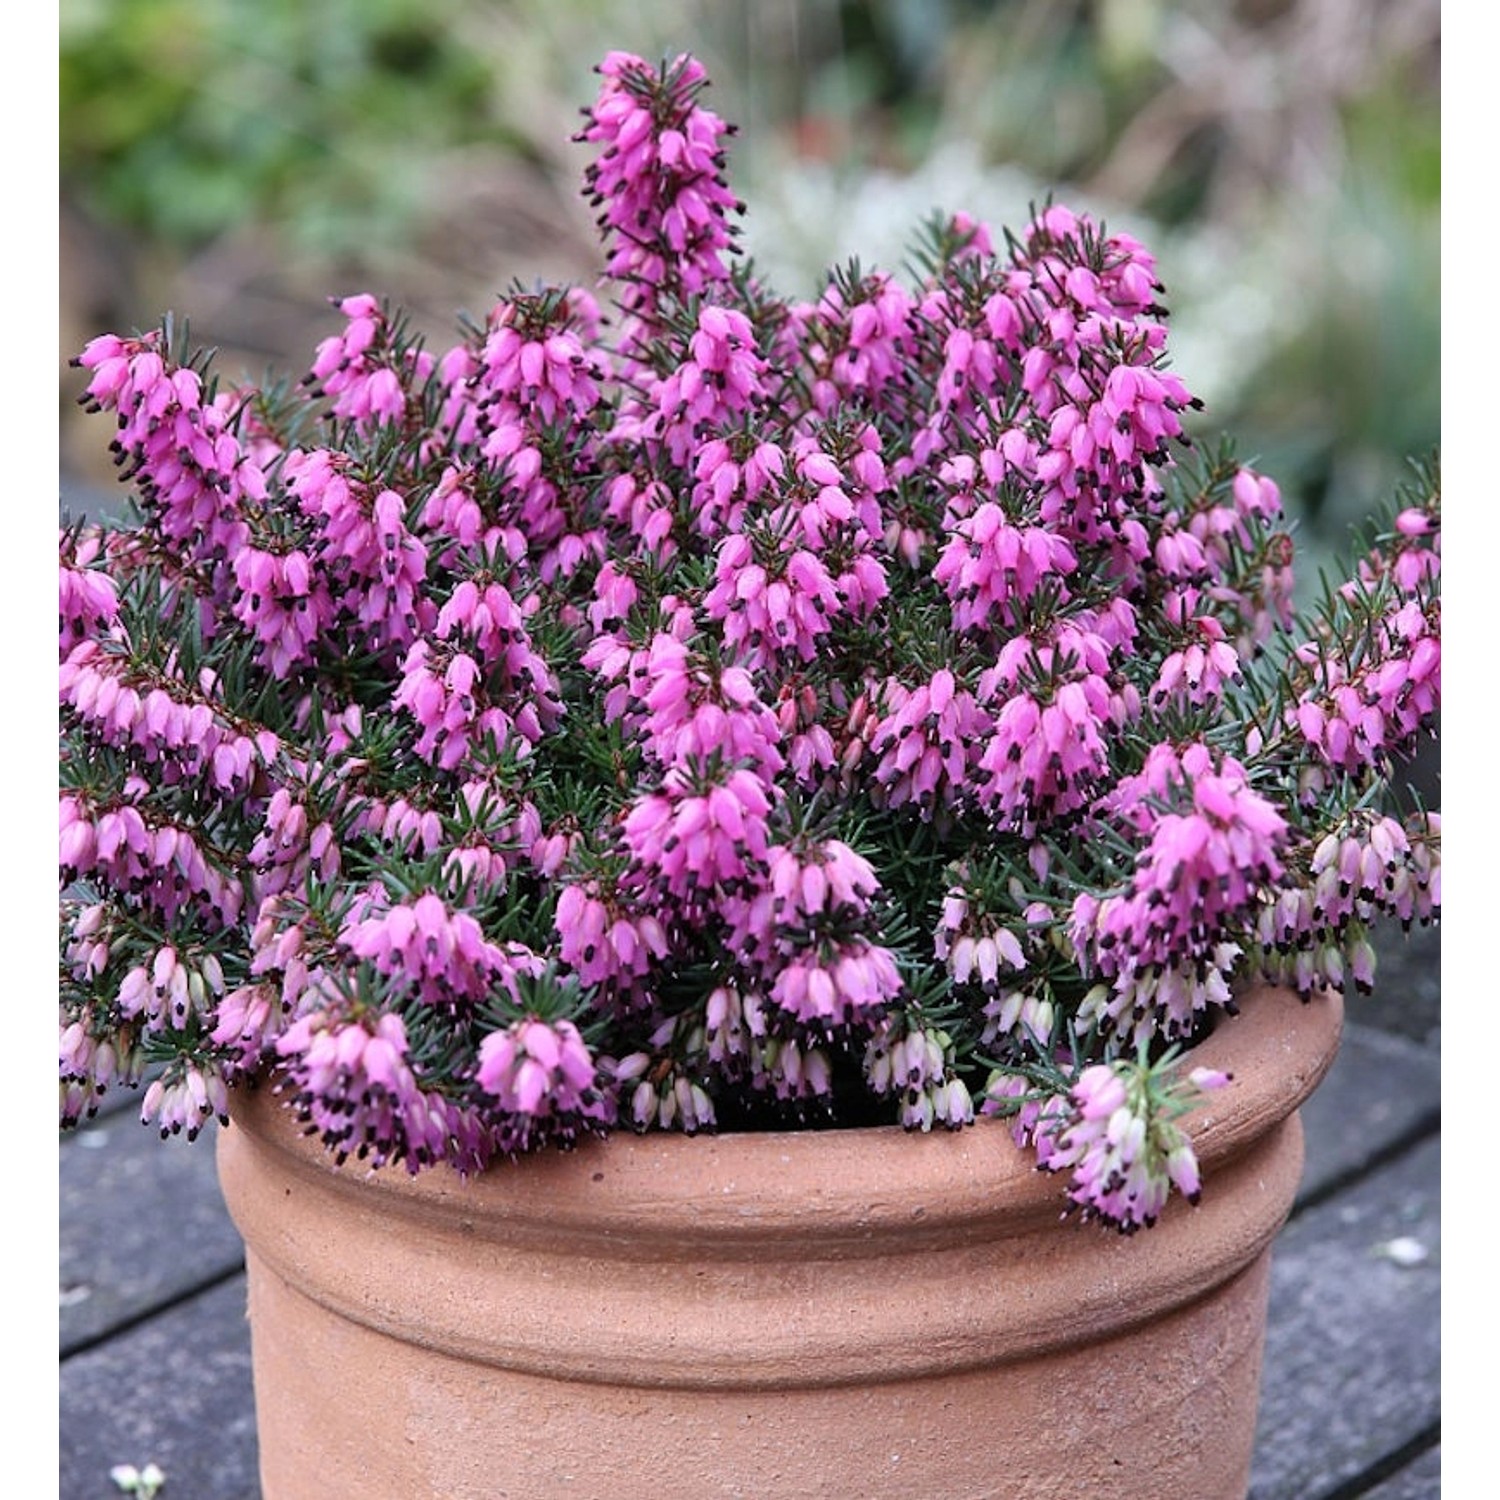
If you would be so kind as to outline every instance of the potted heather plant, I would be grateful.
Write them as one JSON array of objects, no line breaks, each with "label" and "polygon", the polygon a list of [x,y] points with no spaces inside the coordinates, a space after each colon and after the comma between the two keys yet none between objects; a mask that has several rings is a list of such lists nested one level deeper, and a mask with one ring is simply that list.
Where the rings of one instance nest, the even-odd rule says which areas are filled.
[{"label": "potted heather plant", "polygon": [[173,330],[95,339],[79,358],[134,496],[128,521],[61,531],[61,1119],[76,1124],[110,1085],[144,1086],[143,1116],[167,1135],[219,1120],[221,1180],[248,1247],[264,1493],[552,1494],[574,1479],[594,1493],[900,1494],[980,1491],[1220,1495],[1246,1487],[1270,1242],[1289,1209],[1301,1161],[1297,1108],[1331,1061],[1345,986],[1370,984],[1372,921],[1429,922],[1439,907],[1439,817],[1386,799],[1397,760],[1434,721],[1440,692],[1439,487],[1428,468],[1310,616],[1292,611],[1292,547],[1273,480],[1185,431],[1192,388],[1168,366],[1165,295],[1147,249],[1055,204],[1003,237],[959,213],[924,227],[908,279],[850,264],[810,303],[780,297],[737,258],[723,123],[704,103],[701,66],[611,54],[581,135],[606,261],[601,288],[515,288],[435,354],[376,296],[346,296],[303,381],[251,389],[216,380]]}]

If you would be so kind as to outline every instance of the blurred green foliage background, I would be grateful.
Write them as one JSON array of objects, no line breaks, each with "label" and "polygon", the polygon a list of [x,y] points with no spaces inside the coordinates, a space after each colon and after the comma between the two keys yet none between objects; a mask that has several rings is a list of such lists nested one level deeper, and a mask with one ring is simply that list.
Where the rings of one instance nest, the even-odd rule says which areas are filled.
[{"label": "blurred green foliage background", "polygon": [[[446,343],[459,308],[477,312],[513,278],[589,279],[597,266],[587,213],[576,190],[584,154],[568,141],[593,90],[592,65],[611,47],[655,57],[691,49],[710,67],[713,107],[740,124],[731,170],[749,209],[744,243],[785,292],[813,293],[826,266],[850,255],[896,268],[916,222],[937,206],[1012,225],[1049,194],[1139,235],[1157,253],[1174,313],[1176,367],[1209,404],[1200,430],[1230,429],[1282,484],[1315,546],[1334,545],[1439,437],[1439,9],[1437,0],[825,0],[641,0],[629,6],[582,0],[60,0],[63,360],[97,330],[150,326],[167,306],[185,315],[231,371],[258,375],[268,361],[300,370],[334,320],[323,298],[362,289],[389,295]],[[104,443],[64,429],[63,465],[93,473]]]}]

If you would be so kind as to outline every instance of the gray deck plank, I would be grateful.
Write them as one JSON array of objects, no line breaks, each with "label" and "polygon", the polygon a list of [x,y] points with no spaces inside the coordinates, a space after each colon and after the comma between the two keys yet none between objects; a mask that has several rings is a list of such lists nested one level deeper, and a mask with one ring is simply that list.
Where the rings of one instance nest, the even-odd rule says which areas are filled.
[{"label": "gray deck plank", "polygon": [[91,1122],[64,1136],[60,1149],[60,1345],[64,1354],[229,1272],[243,1263],[243,1247],[218,1193],[213,1140],[209,1131],[190,1144],[184,1137],[163,1140],[130,1109]]},{"label": "gray deck plank", "polygon": [[161,1500],[259,1500],[249,1344],[243,1277],[237,1277],[67,1361],[60,1400],[60,1500],[120,1500],[120,1492],[109,1478],[111,1467],[126,1462],[140,1468],[153,1461],[167,1476]]},{"label": "gray deck plank", "polygon": [[1304,1203],[1325,1193],[1333,1184],[1365,1169],[1393,1148],[1438,1130],[1441,1095],[1440,1056],[1428,1046],[1347,1020],[1339,1052],[1327,1077],[1302,1108],[1307,1158],[1297,1201]]},{"label": "gray deck plank", "polygon": [[[1294,1219],[1283,1233],[1274,1252],[1270,1311],[1251,1500],[1320,1500],[1435,1429],[1440,1415],[1440,1259],[1439,1142],[1435,1136],[1359,1183]],[[1390,1252],[1393,1240],[1418,1247],[1424,1258],[1410,1264]]]},{"label": "gray deck plank", "polygon": [[1367,1493],[1367,1500],[1438,1500],[1441,1491],[1440,1480],[1441,1476],[1440,1447],[1429,1449],[1408,1465],[1389,1477]]}]

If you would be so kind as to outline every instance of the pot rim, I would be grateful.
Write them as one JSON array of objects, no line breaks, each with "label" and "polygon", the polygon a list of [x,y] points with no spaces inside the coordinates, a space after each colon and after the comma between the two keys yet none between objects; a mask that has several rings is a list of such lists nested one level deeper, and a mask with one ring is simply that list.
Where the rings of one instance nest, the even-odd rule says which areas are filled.
[{"label": "pot rim", "polygon": [[[1065,1204],[1060,1180],[1037,1169],[1032,1153],[1016,1145],[1006,1119],[983,1119],[959,1131],[909,1132],[899,1125],[739,1133],[617,1132],[583,1140],[571,1151],[547,1149],[466,1178],[443,1164],[411,1174],[402,1163],[375,1169],[351,1159],[340,1166],[315,1135],[305,1134],[273,1084],[231,1091],[231,1129],[243,1129],[297,1176],[320,1175],[333,1190],[387,1198],[389,1212],[471,1215],[505,1222],[507,1236],[631,1238],[646,1247],[690,1234],[696,1243],[718,1240],[745,1247],[762,1235],[785,1241],[790,1234],[823,1244],[843,1226],[862,1240],[918,1231],[938,1240],[953,1232],[972,1234],[977,1221],[1017,1227],[1059,1217]],[[1216,1167],[1238,1155],[1297,1109],[1325,1075],[1337,1050],[1343,1015],[1342,995],[1328,990],[1304,1000],[1288,989],[1257,985],[1241,996],[1239,1014],[1223,1017],[1211,1034],[1183,1054],[1179,1066],[1216,1068],[1232,1074],[1232,1084],[1207,1096],[1179,1122],[1193,1142],[1208,1194]],[[794,1198],[782,1191],[789,1176],[814,1186]]]},{"label": "pot rim", "polygon": [[912,1139],[899,1127],[715,1136],[622,1136],[503,1164],[466,1181],[447,1168],[342,1169],[269,1088],[243,1093],[230,1104],[234,1125],[218,1137],[221,1187],[246,1244],[252,1287],[270,1278],[295,1290],[294,1306],[440,1353],[553,1380],[706,1390],[877,1383],[991,1366],[1125,1332],[1220,1293],[1263,1258],[1294,1201],[1303,1158],[1299,1105],[1327,1070],[1337,1045],[1343,1004],[1334,994],[1303,1002],[1285,990],[1246,994],[1242,1014],[1187,1054],[1192,1063],[1228,1069],[1238,1078],[1183,1119],[1204,1163],[1205,1194],[1197,1207],[1175,1194],[1151,1231],[1131,1237],[1056,1223],[1066,1202],[1062,1182],[1038,1171],[1002,1121]]}]

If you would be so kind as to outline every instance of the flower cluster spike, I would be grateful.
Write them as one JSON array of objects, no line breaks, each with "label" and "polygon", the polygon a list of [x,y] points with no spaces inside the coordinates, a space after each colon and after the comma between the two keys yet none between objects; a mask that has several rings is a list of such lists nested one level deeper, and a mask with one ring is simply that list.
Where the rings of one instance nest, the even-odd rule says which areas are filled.
[{"label": "flower cluster spike", "polygon": [[60,1111],[76,1124],[111,1086],[142,1087],[143,1115],[163,1131],[197,1133],[246,1082],[266,1075],[335,1156],[464,1171],[613,1128],[700,1130],[891,1122],[926,1131],[1005,1113],[1087,1215],[1135,1228],[1198,1187],[1167,1058],[1263,977],[1302,991],[1371,983],[1373,922],[1432,922],[1440,910],[1440,815],[1381,802],[1396,764],[1440,711],[1440,513],[1433,469],[1311,619],[1291,613],[1291,547],[1275,482],[1189,434],[1196,398],[1170,365],[1165,290],[1146,247],[1056,203],[1004,235],[960,212],[934,217],[913,249],[913,279],[851,263],[810,300],[781,297],[738,259],[725,123],[705,106],[702,65],[610,54],[580,136],[605,270],[597,287],[512,287],[446,350],[428,352],[393,305],[363,290],[340,298],[304,379],[259,389],[224,384],[171,331],[97,338],[81,353],[85,404],[109,413],[132,509],[124,522],[63,528],[59,541]]}]

